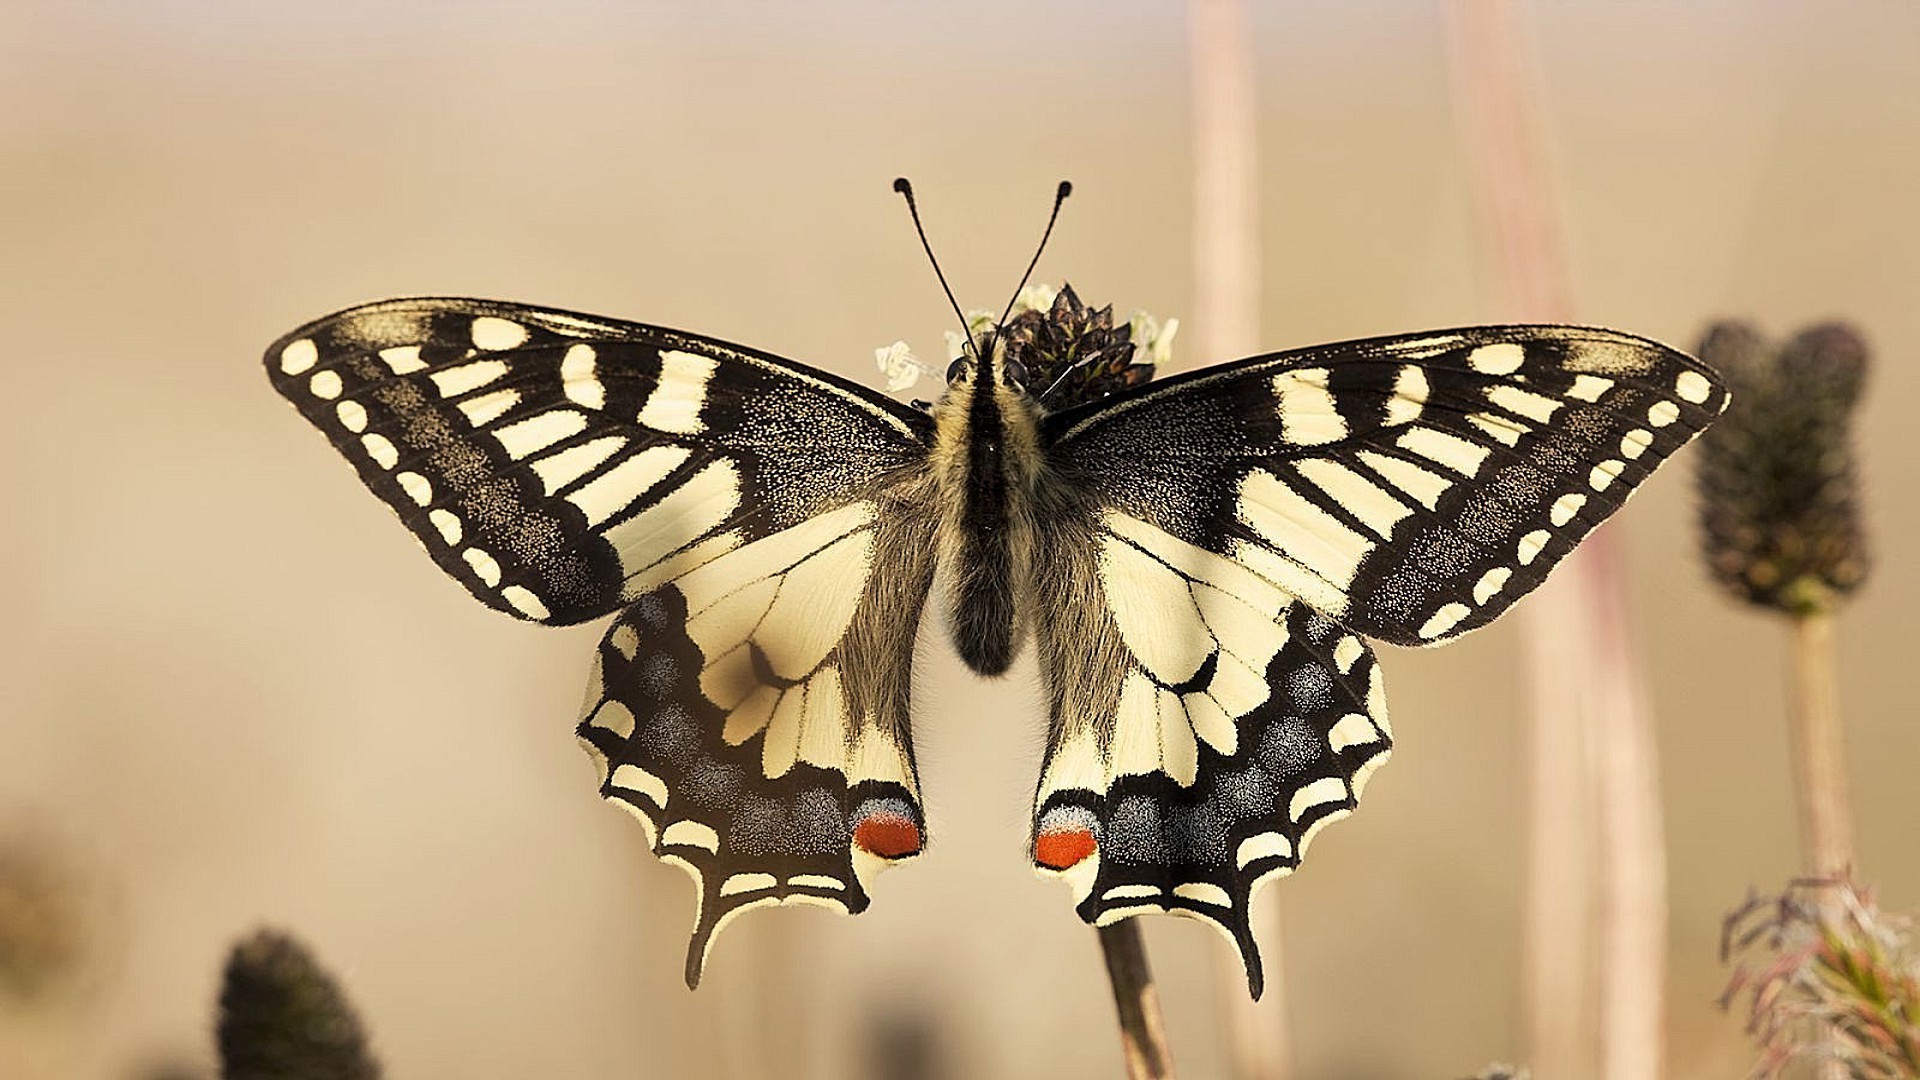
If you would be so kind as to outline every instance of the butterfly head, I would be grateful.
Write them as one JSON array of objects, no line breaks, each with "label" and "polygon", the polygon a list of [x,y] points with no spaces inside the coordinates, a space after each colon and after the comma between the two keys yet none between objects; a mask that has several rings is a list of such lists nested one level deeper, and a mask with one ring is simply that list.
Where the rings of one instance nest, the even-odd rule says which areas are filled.
[{"label": "butterfly head", "polygon": [[960,356],[954,359],[947,370],[946,378],[950,392],[964,385],[976,392],[998,386],[1016,394],[1027,395],[1029,391],[1030,370],[1019,351],[1010,347],[1003,327],[994,327],[974,339]]}]

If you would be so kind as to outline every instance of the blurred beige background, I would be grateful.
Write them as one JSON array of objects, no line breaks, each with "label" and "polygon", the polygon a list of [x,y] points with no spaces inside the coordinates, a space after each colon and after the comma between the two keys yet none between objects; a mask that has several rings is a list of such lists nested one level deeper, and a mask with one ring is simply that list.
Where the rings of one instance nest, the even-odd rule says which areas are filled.
[{"label": "blurred beige background", "polygon": [[[631,821],[600,803],[570,727],[596,628],[541,632],[485,611],[435,571],[326,445],[271,393],[257,363],[264,343],[302,320],[367,298],[418,292],[501,296],[685,326],[872,379],[871,349],[902,336],[932,355],[949,320],[889,180],[910,175],[963,304],[997,305],[1029,251],[1057,178],[1078,186],[1039,275],[1119,307],[1182,315],[1189,290],[1184,10],[1180,3],[631,5],[575,0],[529,5],[14,0],[0,19],[0,484],[0,818],[43,821],[108,885],[117,913],[95,991],[55,1015],[0,1023],[53,1077],[122,1078],[158,1061],[212,1062],[207,1028],[218,965],[231,938],[262,922],[294,928],[347,983],[394,1078],[755,1077],[776,1063],[801,1076],[858,1076],[879,1043],[924,1045],[950,1076],[1116,1076],[1112,1010],[1093,937],[1021,855],[1042,729],[1028,667],[1000,685],[973,679],[931,647],[918,735],[935,845],[854,920],[805,909],[756,914],[728,931],[696,996],[679,983],[693,900],[683,874],[651,859]],[[1544,102],[1585,318],[1691,345],[1706,318],[1751,313],[1777,332],[1835,314],[1863,325],[1879,362],[1861,422],[1879,572],[1841,627],[1863,867],[1891,907],[1920,906],[1920,747],[1908,688],[1919,575],[1905,549],[1920,526],[1911,478],[1920,349],[1920,6],[1888,3],[1579,3],[1537,5]],[[1523,813],[1515,622],[1442,650],[1385,653],[1399,746],[1358,814],[1323,838],[1302,874],[1280,884],[1302,1077],[1449,1077],[1523,1055],[1517,979]],[[1263,336],[1275,346],[1481,320],[1491,315],[1452,118],[1439,7],[1432,3],[1255,4],[1266,259]],[[1673,901],[1670,1060],[1676,1077],[1740,1076],[1748,1053],[1734,1021],[1716,1011],[1718,919],[1752,885],[1777,885],[1796,869],[1780,706],[1782,630],[1711,595],[1695,563],[1687,463],[1658,476],[1623,517],[1661,731]],[[1155,919],[1147,936],[1186,1075],[1219,1076],[1212,954],[1226,947],[1200,925]],[[754,1034],[791,994],[813,1019],[798,1050],[760,1046]],[[756,983],[769,954],[806,972],[796,988]]]}]

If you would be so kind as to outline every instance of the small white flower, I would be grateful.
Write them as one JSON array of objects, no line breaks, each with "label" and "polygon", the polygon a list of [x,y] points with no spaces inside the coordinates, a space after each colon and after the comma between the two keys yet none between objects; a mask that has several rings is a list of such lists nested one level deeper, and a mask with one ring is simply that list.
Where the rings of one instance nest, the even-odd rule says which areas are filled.
[{"label": "small white flower", "polygon": [[1015,314],[1030,310],[1039,311],[1043,313],[1050,311],[1059,292],[1055,287],[1042,283],[1036,283],[1025,286],[1020,291],[1012,308]]},{"label": "small white flower", "polygon": [[913,386],[928,373],[928,368],[917,359],[904,341],[897,341],[889,345],[874,350],[876,365],[884,377],[889,392],[900,392]]},{"label": "small white flower", "polygon": [[1150,363],[1159,366],[1168,364],[1171,358],[1173,341],[1179,327],[1179,319],[1170,317],[1163,324],[1146,312],[1137,312],[1130,318],[1131,338],[1135,345],[1135,363]]},{"label": "small white flower", "polygon": [[950,361],[959,358],[966,353],[970,337],[976,340],[994,325],[994,313],[978,309],[967,312],[967,322],[968,336],[964,336],[958,332],[949,330],[944,332],[947,356]]}]

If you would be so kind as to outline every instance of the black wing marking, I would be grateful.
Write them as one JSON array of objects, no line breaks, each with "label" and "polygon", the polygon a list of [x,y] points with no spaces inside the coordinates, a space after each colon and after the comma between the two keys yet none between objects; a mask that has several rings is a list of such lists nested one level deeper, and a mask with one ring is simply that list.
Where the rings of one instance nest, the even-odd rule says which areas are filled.
[{"label": "black wing marking", "polygon": [[1294,869],[1320,828],[1352,811],[1371,772],[1389,756],[1391,738],[1379,670],[1363,641],[1231,560],[1206,552],[1125,514],[1108,510],[1084,543],[1049,550],[1095,552],[1091,566],[1079,555],[1056,555],[1039,577],[1042,610],[1061,612],[1035,629],[1051,699],[1051,736],[1035,803],[1031,854],[1038,870],[1067,880],[1082,918],[1096,926],[1145,913],[1170,913],[1206,920],[1231,939],[1244,961],[1255,998],[1265,982],[1248,908],[1259,886]]},{"label": "black wing marking", "polygon": [[369,488],[392,507],[442,569],[491,606],[533,620],[564,625],[599,617],[714,557],[870,493],[892,473],[923,460],[931,423],[925,416],[854,383],[768,354],[667,329],[520,305],[469,299],[415,298],[363,305],[309,323],[271,345],[265,359],[272,382],[354,465]]},{"label": "black wing marking", "polygon": [[1368,340],[1275,354],[1179,377],[1046,419],[1044,430],[1057,469],[1097,501],[1240,564],[1357,632],[1399,644],[1431,644],[1485,624],[1539,584],[1551,567],[1616,508],[1658,464],[1706,427],[1727,403],[1727,393],[1713,371],[1667,346],[1614,331],[1558,326],[1476,327]]},{"label": "black wing marking", "polygon": [[934,572],[923,513],[888,499],[853,503],[727,553],[642,597],[616,621],[600,646],[578,735],[602,769],[602,794],[637,816],[655,853],[693,875],[699,904],[685,976],[695,986],[718,931],[741,910],[770,903],[814,903],[852,914],[866,909],[871,878],[882,868],[920,853],[926,837],[908,722],[908,676],[917,624]]}]

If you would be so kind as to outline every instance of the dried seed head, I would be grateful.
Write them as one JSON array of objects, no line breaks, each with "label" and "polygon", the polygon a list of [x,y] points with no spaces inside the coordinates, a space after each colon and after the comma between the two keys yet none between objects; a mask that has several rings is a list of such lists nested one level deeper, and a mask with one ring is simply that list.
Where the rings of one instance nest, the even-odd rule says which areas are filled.
[{"label": "dried seed head", "polygon": [[86,880],[49,838],[19,829],[0,838],[0,1005],[9,997],[22,1001],[40,998],[73,980],[87,964],[97,931],[89,910],[95,906]]},{"label": "dried seed head", "polygon": [[1858,333],[1841,324],[1809,327],[1778,348],[1770,344],[1749,323],[1725,322],[1712,326],[1703,339],[1699,356],[1723,374],[1733,398],[1725,416],[1702,436],[1697,475],[1705,556],[1711,573],[1732,594],[1749,602],[1797,614],[1829,609],[1863,582],[1869,567],[1859,513],[1849,425],[1864,379],[1867,351]]},{"label": "dried seed head", "polygon": [[218,1039],[224,1080],[377,1080],[381,1070],[372,1057],[358,1019],[336,983],[293,937],[278,931],[262,930],[235,945],[226,968],[219,1003]]},{"label": "dried seed head", "polygon": [[1048,310],[1028,309],[1008,320],[1005,328],[1008,356],[1023,363],[1029,373],[1028,387],[1044,397],[1049,407],[1058,409],[1093,401],[1151,380],[1154,368],[1152,363],[1139,362],[1131,323],[1114,324],[1111,305],[1094,310],[1084,305],[1070,285],[1062,285]]}]

